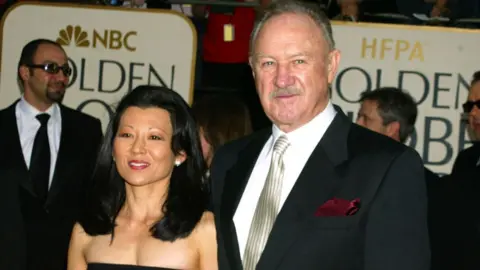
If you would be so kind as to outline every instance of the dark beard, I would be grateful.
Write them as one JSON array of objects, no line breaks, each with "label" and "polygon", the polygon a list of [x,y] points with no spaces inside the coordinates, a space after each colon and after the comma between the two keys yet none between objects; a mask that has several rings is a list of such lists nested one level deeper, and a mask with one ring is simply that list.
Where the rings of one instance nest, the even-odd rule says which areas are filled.
[{"label": "dark beard", "polygon": [[53,102],[60,103],[62,103],[64,97],[65,91],[66,90],[60,91],[48,91],[47,89],[46,95],[47,99]]}]

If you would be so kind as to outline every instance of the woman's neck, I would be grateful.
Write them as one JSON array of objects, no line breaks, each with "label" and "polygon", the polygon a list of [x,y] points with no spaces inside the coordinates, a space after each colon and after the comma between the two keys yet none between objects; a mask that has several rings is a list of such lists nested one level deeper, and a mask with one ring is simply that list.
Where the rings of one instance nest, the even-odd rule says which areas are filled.
[{"label": "woman's neck", "polygon": [[140,222],[149,223],[159,220],[163,215],[163,205],[167,197],[168,191],[168,181],[160,181],[153,184],[140,187],[133,186],[126,184],[126,198],[124,206],[121,212],[126,219],[133,222]]}]

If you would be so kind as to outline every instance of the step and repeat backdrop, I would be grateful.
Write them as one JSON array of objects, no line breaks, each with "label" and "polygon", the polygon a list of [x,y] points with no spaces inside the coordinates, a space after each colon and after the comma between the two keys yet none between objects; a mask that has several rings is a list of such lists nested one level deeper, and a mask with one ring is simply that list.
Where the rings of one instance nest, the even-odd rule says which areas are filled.
[{"label": "step and repeat backdrop", "polygon": [[449,173],[459,150],[469,147],[471,143],[466,126],[466,119],[462,113],[462,105],[467,99],[470,80],[474,72],[480,69],[480,54],[476,53],[480,39],[480,31],[448,28],[354,23],[335,23],[333,30],[338,49],[342,52],[342,60],[336,79],[332,85],[333,101],[339,105],[355,120],[359,106],[358,102],[361,92],[387,86],[399,87],[409,92],[417,101],[419,111],[415,133],[407,143],[419,152],[427,167],[438,173]]},{"label": "step and repeat backdrop", "polygon": [[113,107],[126,92],[142,84],[164,85],[177,91],[189,103],[193,98],[193,84],[196,49],[196,32],[192,23],[183,14],[171,11],[88,6],[55,5],[23,3],[10,10],[4,19],[2,27],[2,39],[0,77],[0,108],[4,108],[21,96],[17,81],[17,66],[23,45],[34,39],[45,38],[57,41],[66,50],[73,73],[70,79],[70,84],[64,99],[64,104],[100,118],[105,130]]},{"label": "step and repeat backdrop", "polygon": [[[112,109],[124,94],[140,84],[160,84],[174,89],[188,102],[192,102],[196,47],[196,31],[187,17],[174,11],[163,11],[50,4],[22,3],[11,9],[3,20],[2,31],[0,78],[0,108],[5,108],[21,96],[17,81],[17,66],[22,46],[32,39],[41,38],[56,40],[66,49],[73,72],[69,87],[65,96],[64,104],[100,118],[105,129]],[[358,100],[362,92],[385,86],[393,86],[405,89],[418,101],[419,113],[415,133],[407,142],[421,154],[427,167],[438,173],[449,173],[458,152],[471,144],[461,110],[461,104],[467,99],[469,82],[473,73],[480,68],[480,55],[477,48],[480,43],[480,32],[472,30],[426,27],[335,22],[333,26],[337,47],[342,53],[341,65],[336,78],[332,85],[332,98],[354,121],[359,107]],[[44,18],[40,23],[38,14]]]}]

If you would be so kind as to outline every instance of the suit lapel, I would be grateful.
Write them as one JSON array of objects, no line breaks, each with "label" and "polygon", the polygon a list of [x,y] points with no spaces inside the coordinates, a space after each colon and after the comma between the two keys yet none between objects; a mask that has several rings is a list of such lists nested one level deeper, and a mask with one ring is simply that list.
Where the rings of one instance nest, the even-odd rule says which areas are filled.
[{"label": "suit lapel", "polygon": [[258,157],[264,145],[268,139],[271,133],[271,129],[261,133],[256,137],[239,153],[238,160],[235,166],[226,173],[224,188],[222,194],[221,208],[220,212],[221,226],[221,232],[224,237],[225,251],[232,270],[237,269],[242,269],[242,264],[240,256],[236,232],[233,220],[233,217],[242,196],[251,173]]},{"label": "suit lapel", "polygon": [[69,172],[71,164],[70,155],[76,152],[72,148],[75,144],[74,142],[77,135],[73,131],[76,129],[72,126],[74,125],[69,117],[68,111],[61,105],[60,106],[61,119],[62,125],[60,139],[59,150],[57,156],[54,172],[46,203],[46,207],[52,203],[55,198],[61,191],[63,186],[68,178],[67,173]]},{"label": "suit lapel", "polygon": [[4,112],[1,120],[2,126],[2,138],[0,141],[2,141],[4,146],[3,150],[5,154],[3,165],[15,172],[18,173],[18,177],[21,188],[22,187],[35,197],[36,197],[32,181],[28,173],[28,168],[25,162],[19,136],[15,110],[18,100],[7,108]]},{"label": "suit lapel", "polygon": [[275,222],[263,253],[257,266],[257,269],[275,269],[280,262],[282,258],[304,229],[306,221],[314,217],[315,210],[332,196],[345,180],[342,174],[343,165],[348,157],[347,138],[351,122],[343,113],[340,108],[336,107],[337,114],[319,143],[312,153],[283,206]]}]

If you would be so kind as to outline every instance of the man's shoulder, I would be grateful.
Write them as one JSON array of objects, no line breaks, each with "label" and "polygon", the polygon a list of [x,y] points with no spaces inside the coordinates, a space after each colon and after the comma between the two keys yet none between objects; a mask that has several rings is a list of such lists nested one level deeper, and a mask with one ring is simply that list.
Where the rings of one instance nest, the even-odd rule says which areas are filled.
[{"label": "man's shoulder", "polygon": [[360,126],[354,123],[351,128],[350,133],[348,138],[348,142],[349,148],[351,153],[355,154],[368,153],[368,154],[377,153],[387,155],[398,155],[406,151],[411,151],[416,152],[414,150],[404,144],[397,141],[389,137],[370,130],[366,128]]},{"label": "man's shoulder", "polygon": [[8,113],[13,112],[15,111],[15,107],[18,102],[18,100],[13,103],[9,105],[8,106],[1,109],[0,110],[0,115],[10,114]]},{"label": "man's shoulder", "polygon": [[4,108],[0,109],[0,124],[1,126],[3,122],[7,122],[9,118],[10,119],[14,119],[16,117],[15,114],[15,108],[18,101],[17,101],[13,103]]},{"label": "man's shoulder", "polygon": [[453,165],[451,173],[452,174],[465,173],[461,171],[469,171],[476,166],[480,158],[480,142],[473,142],[475,143],[471,146],[467,148],[460,151],[457,156]]},{"label": "man's shoulder", "polygon": [[9,112],[11,108],[10,107],[9,105],[8,107],[7,107],[0,109],[0,115],[4,115],[4,114],[8,113],[8,110]]},{"label": "man's shoulder", "polygon": [[95,125],[100,123],[99,119],[90,115],[68,107],[64,105],[59,105],[61,110],[62,117],[65,117],[70,118],[69,121],[79,121],[81,122],[90,124]]},{"label": "man's shoulder", "polygon": [[459,157],[467,156],[479,156],[480,158],[480,141],[476,142],[474,142],[473,145],[465,149],[461,150],[458,154]]},{"label": "man's shoulder", "polygon": [[[348,143],[349,145],[349,159],[356,169],[361,171],[365,175],[372,175],[381,176],[381,179],[390,179],[395,182],[399,179],[399,175],[404,175],[415,174],[415,177],[425,178],[424,165],[419,153],[415,149],[408,146],[389,137],[366,129],[355,125],[351,130]],[[371,179],[380,179],[376,177]]]},{"label": "man's shoulder", "polygon": [[10,108],[8,107],[6,108],[0,109],[0,122],[1,120],[1,119],[7,116],[8,116],[9,112],[10,112]]}]

